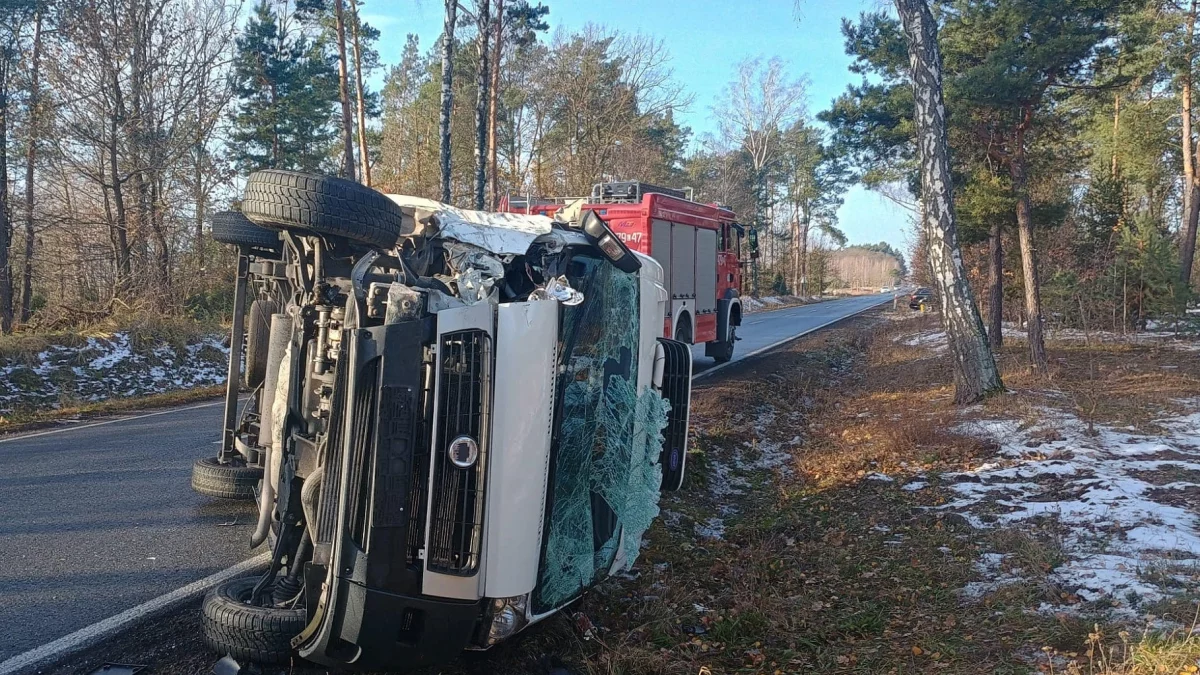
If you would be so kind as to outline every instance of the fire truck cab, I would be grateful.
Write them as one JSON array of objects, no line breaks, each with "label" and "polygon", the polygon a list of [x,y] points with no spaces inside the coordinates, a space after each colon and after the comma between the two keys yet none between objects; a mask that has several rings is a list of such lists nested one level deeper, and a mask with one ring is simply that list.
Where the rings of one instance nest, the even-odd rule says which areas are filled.
[{"label": "fire truck cab", "polygon": [[[618,181],[595,185],[583,208],[594,211],[630,249],[651,256],[663,266],[665,282],[670,296],[664,321],[663,336],[690,344],[705,344],[705,354],[719,362],[729,361],[733,354],[737,329],[742,320],[740,250],[744,228],[736,222],[736,215],[726,207],[693,201],[687,191],[656,186],[637,181]],[[564,200],[510,200],[505,198],[499,210],[552,216],[564,205]]]}]

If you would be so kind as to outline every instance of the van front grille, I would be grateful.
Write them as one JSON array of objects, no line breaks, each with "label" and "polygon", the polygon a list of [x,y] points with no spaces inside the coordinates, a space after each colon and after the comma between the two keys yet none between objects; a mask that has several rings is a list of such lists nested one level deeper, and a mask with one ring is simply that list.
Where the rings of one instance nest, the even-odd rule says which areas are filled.
[{"label": "van front grille", "polygon": [[[428,569],[445,574],[469,576],[477,572],[480,560],[484,501],[484,481],[486,474],[488,415],[491,372],[490,338],[485,331],[475,329],[443,334],[440,341],[438,356],[438,406],[435,420],[437,445],[433,450],[433,491],[430,503],[430,527],[427,563]],[[470,466],[461,468],[451,462],[448,450],[453,441],[463,435],[473,439],[478,447],[478,455]]]}]

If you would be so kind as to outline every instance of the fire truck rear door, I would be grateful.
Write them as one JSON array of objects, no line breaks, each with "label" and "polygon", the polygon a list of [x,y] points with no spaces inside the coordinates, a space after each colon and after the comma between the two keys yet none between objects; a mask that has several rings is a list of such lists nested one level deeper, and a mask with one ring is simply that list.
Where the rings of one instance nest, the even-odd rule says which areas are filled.
[{"label": "fire truck rear door", "polygon": [[695,267],[697,310],[700,314],[716,311],[717,261],[717,231],[708,229],[696,228],[696,249]]},{"label": "fire truck rear door", "polygon": [[696,262],[696,228],[688,225],[673,223],[672,228],[671,262],[670,269],[671,286],[670,291],[674,299],[681,299],[694,298],[696,294],[695,266]]},{"label": "fire truck rear door", "polygon": [[[672,247],[671,243],[672,225],[669,221],[654,219],[651,228],[651,256],[663,267],[664,283],[670,297],[673,297],[672,284]],[[668,312],[670,306],[668,303]]]}]

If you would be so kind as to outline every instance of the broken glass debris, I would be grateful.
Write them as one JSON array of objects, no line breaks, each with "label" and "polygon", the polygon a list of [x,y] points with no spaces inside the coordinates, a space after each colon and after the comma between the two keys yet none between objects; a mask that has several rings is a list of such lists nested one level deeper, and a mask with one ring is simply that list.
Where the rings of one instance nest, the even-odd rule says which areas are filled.
[{"label": "broken glass debris", "polygon": [[531,292],[529,298],[531,300],[541,300],[554,299],[568,306],[578,305],[584,301],[584,294],[571,287],[568,279],[563,275],[548,280],[543,287],[538,288]]}]

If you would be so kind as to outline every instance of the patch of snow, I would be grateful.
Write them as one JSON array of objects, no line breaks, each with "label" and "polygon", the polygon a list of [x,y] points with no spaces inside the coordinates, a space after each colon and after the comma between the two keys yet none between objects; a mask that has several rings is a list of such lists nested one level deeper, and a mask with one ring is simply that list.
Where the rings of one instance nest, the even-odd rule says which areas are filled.
[{"label": "patch of snow", "polygon": [[[1200,518],[1193,508],[1183,507],[1182,490],[1200,489],[1200,484],[1184,481],[1156,484],[1143,472],[1157,469],[1200,467],[1200,450],[1195,443],[1200,434],[1200,413],[1160,420],[1166,432],[1152,440],[1126,430],[1098,426],[1093,437],[1078,418],[1053,410],[1040,409],[1040,424],[1023,430],[1016,420],[998,420],[960,425],[958,430],[986,437],[1000,445],[999,458],[968,471],[944,476],[958,498],[942,508],[962,514],[973,525],[980,528],[1034,524],[1049,518],[1064,527],[1062,546],[1068,560],[1051,573],[1051,582],[1087,601],[1108,598],[1120,608],[1158,600],[1170,594],[1166,586],[1191,583],[1200,549]],[[1200,401],[1192,401],[1192,409],[1200,409]],[[1147,581],[1151,574],[1159,583]]]},{"label": "patch of snow", "polygon": [[894,342],[908,346],[926,348],[936,352],[945,351],[948,347],[948,340],[945,332],[938,330],[930,330],[908,335],[901,335],[894,338]]},{"label": "patch of snow", "polygon": [[868,473],[864,478],[865,480],[876,481],[886,483],[890,483],[895,482],[893,478],[885,474],[877,472]]},{"label": "patch of snow", "polygon": [[1004,569],[1004,562],[1010,556],[1003,554],[991,552],[981,554],[975,565],[976,570],[984,580],[967,583],[960,592],[965,599],[976,599],[1006,586],[1017,584],[1026,581],[1019,568],[1011,570]]},{"label": "patch of snow", "polygon": [[714,517],[708,519],[703,523],[695,523],[694,530],[696,535],[705,539],[722,540],[725,530],[725,524],[721,518]]},{"label": "patch of snow", "polygon": [[138,396],[222,383],[225,379],[228,352],[221,335],[206,335],[179,350],[170,345],[160,344],[143,351],[135,350],[128,333],[118,332],[109,337],[89,337],[84,344],[75,347],[52,345],[37,355],[35,363],[27,364],[0,361],[0,381],[8,385],[0,389],[0,415],[19,409],[35,410],[61,408],[64,401],[99,401],[118,396]]},{"label": "patch of snow", "polygon": [[901,487],[901,490],[913,492],[921,490],[928,487],[928,483],[920,480],[916,480],[906,484]]}]

